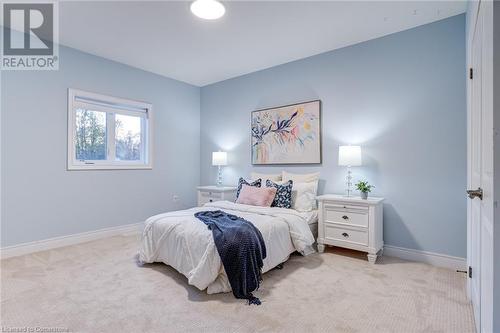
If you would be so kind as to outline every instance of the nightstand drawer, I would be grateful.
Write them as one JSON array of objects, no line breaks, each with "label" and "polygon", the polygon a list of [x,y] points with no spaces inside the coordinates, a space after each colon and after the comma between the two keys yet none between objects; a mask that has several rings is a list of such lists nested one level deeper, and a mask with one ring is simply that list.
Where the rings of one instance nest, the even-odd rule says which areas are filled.
[{"label": "nightstand drawer", "polygon": [[329,223],[325,223],[324,227],[325,229],[325,238],[328,240],[341,241],[346,242],[353,243],[366,246],[368,245],[368,232],[364,230],[359,230],[352,228],[348,228],[333,224]]},{"label": "nightstand drawer", "polygon": [[220,199],[208,197],[204,197],[202,196],[199,200],[199,201],[198,205],[201,206],[207,203],[212,202],[220,201]]},{"label": "nightstand drawer", "polygon": [[201,196],[204,197],[208,197],[214,199],[215,202],[215,199],[221,199],[222,197],[222,193],[218,192],[206,191],[200,191]]},{"label": "nightstand drawer", "polygon": [[367,206],[349,204],[326,202],[324,204],[325,209],[331,210],[342,211],[357,213],[367,213],[369,209]]},{"label": "nightstand drawer", "polygon": [[329,222],[340,223],[364,227],[368,227],[368,212],[359,211],[354,213],[352,210],[333,210],[329,207],[325,207],[324,216],[325,214],[325,222]]}]

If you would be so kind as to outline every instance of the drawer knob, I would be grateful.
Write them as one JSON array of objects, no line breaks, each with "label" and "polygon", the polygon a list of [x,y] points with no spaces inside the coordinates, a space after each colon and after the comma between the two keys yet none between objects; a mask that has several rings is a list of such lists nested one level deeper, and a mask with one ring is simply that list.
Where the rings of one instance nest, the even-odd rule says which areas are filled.
[{"label": "drawer knob", "polygon": [[341,217],[345,220],[348,220],[350,218],[346,215],[345,215]]},{"label": "drawer knob", "polygon": [[208,200],[211,202],[213,202],[213,199]]},{"label": "drawer knob", "polygon": [[349,234],[348,234],[344,232],[343,234],[342,232],[342,236],[346,238],[350,237],[349,236]]}]

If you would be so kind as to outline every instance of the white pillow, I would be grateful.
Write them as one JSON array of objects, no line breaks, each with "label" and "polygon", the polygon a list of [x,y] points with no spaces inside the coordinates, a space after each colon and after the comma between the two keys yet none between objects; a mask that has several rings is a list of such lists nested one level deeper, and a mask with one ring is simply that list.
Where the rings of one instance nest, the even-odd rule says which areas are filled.
[{"label": "white pillow", "polygon": [[292,180],[299,183],[302,182],[315,182],[319,181],[320,174],[319,172],[307,174],[297,174],[289,173],[285,171],[282,171],[282,180],[285,181]]},{"label": "white pillow", "polygon": [[298,211],[303,212],[307,212],[311,211],[316,208],[316,201],[317,181],[315,182],[294,182],[292,189],[292,208]]},{"label": "white pillow", "polygon": [[263,179],[262,180],[263,184],[265,185],[266,180],[270,180],[274,182],[283,180],[282,179],[282,175],[280,174],[267,174],[252,172],[251,175],[251,180]]},{"label": "white pillow", "polygon": [[[314,184],[313,193],[314,193],[314,197],[317,195],[318,186],[320,174],[319,172],[307,174],[295,174],[284,171],[282,171],[282,177],[283,181],[293,180],[294,184],[294,188],[296,183],[309,183]],[[314,200],[310,200],[312,201],[312,208],[310,209],[316,209],[316,202],[315,197]],[[301,196],[299,192],[298,196]],[[293,188],[292,191],[293,193]]]}]

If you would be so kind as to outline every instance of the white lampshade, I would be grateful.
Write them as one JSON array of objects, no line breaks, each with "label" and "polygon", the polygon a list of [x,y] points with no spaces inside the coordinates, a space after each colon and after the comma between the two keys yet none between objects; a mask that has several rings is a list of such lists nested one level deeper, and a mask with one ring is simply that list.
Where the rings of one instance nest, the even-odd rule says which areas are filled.
[{"label": "white lampshade", "polygon": [[227,165],[227,153],[225,152],[213,152],[212,155],[212,165],[215,166],[223,166]]},{"label": "white lampshade", "polygon": [[360,146],[339,146],[339,150],[338,163],[339,166],[359,166],[362,164],[361,161],[361,150]]}]

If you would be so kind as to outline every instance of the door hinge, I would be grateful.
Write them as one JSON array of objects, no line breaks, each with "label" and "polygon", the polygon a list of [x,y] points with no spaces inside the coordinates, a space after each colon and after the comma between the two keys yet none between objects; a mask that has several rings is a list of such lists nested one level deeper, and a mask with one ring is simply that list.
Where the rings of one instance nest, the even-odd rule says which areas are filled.
[{"label": "door hinge", "polygon": [[473,68],[470,68],[469,71],[469,77],[472,81],[473,77]]},{"label": "door hinge", "polygon": [[472,268],[470,265],[468,268],[468,274],[469,278],[472,278]]}]

